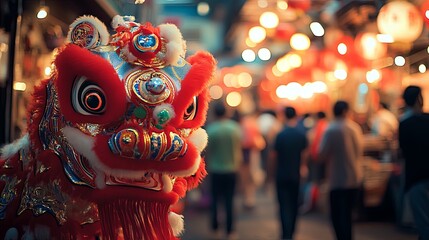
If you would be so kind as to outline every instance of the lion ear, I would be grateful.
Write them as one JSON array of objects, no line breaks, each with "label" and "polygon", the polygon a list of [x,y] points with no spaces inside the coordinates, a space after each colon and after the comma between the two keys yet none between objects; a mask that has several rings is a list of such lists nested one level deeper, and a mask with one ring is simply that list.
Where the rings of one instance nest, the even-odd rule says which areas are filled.
[{"label": "lion ear", "polygon": [[110,36],[108,31],[105,25],[100,20],[95,17],[91,16],[83,16],[78,18],[70,25],[68,34],[67,39],[68,42],[79,46],[84,48],[91,49],[103,45],[107,45],[109,41]]}]

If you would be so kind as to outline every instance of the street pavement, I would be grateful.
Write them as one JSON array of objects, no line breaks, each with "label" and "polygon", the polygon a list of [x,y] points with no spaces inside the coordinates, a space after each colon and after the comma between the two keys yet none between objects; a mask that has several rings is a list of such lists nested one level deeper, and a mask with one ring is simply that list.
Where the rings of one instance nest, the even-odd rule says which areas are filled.
[{"label": "street pavement", "polygon": [[[238,193],[235,201],[236,223],[235,228],[239,240],[276,240],[280,239],[279,222],[277,215],[277,205],[273,192],[269,192],[259,191],[257,195],[257,206],[251,210],[242,209],[241,199]],[[190,193],[186,200],[185,207],[183,214],[185,218],[185,231],[181,239],[184,240],[206,240],[214,239],[209,227],[209,214],[208,203],[203,204],[198,191]],[[373,221],[354,221],[354,240],[415,240],[417,237],[415,230],[410,228],[399,227],[392,221]],[[301,213],[298,217],[295,235],[295,240],[334,240],[333,234],[328,215],[326,210],[319,210],[305,213]],[[223,215],[219,215],[220,219],[224,219]]]}]

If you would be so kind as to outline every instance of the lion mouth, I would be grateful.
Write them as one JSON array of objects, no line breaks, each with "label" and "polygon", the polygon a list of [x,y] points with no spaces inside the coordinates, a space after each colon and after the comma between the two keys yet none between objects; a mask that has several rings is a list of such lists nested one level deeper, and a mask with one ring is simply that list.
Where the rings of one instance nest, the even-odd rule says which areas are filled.
[{"label": "lion mouth", "polygon": [[[155,191],[168,193],[172,191],[177,177],[185,177],[190,176],[196,173],[200,165],[201,159],[200,153],[204,148],[207,142],[206,134],[203,129],[198,129],[189,134],[185,134],[186,138],[192,145],[187,152],[194,152],[191,158],[188,159],[190,164],[185,167],[179,168],[174,167],[179,163],[175,161],[169,161],[171,165],[162,165],[164,170],[157,166],[161,164],[167,164],[167,161],[159,161],[145,162],[148,164],[156,163],[156,165],[146,166],[146,169],[138,168],[129,168],[125,163],[120,163],[119,167],[114,167],[106,165],[103,158],[99,157],[94,149],[95,143],[95,137],[87,135],[78,129],[69,126],[65,126],[62,131],[68,142],[79,154],[83,156],[81,159],[86,159],[84,166],[82,165],[82,161],[78,161],[72,170],[83,168],[78,177],[88,180],[90,186],[100,189],[110,186],[114,186],[135,187]],[[72,176],[76,175],[76,171],[72,171]],[[89,175],[83,174],[88,172],[94,173]],[[128,160],[124,157],[123,161]],[[170,166],[170,168],[164,167]]]},{"label": "lion mouth", "polygon": [[169,192],[172,190],[176,177],[170,174],[166,174],[153,172],[147,171],[149,172],[144,172],[140,178],[134,179],[120,177],[112,176],[108,176],[105,181],[106,185],[115,186],[128,186],[142,188],[157,191]]}]

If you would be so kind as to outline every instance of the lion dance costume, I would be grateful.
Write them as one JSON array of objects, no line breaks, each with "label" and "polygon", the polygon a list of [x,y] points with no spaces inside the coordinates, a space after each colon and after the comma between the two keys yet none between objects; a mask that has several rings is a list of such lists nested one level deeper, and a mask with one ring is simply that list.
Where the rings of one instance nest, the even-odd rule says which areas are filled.
[{"label": "lion dance costume", "polygon": [[207,135],[201,127],[205,121],[209,99],[207,87],[215,72],[216,62],[210,53],[198,52],[185,60],[186,45],[178,28],[170,24],[155,25],[136,23],[132,16],[116,16],[112,23],[115,32],[111,37],[104,23],[91,16],[82,16],[70,25],[67,44],[59,50],[53,62],[55,71],[50,78],[43,81],[34,91],[32,104],[28,111],[28,133],[20,139],[3,147],[0,162],[0,239],[177,239],[184,230],[183,216],[173,212],[172,205],[185,196],[186,191],[196,187],[206,174],[201,154],[207,143]]}]

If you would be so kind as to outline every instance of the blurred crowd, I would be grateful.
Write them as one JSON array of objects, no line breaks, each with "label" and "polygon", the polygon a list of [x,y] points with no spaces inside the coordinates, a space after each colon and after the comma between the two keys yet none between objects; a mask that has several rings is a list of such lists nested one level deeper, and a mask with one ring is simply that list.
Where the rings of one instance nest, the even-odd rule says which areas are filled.
[{"label": "blurred crowd", "polygon": [[[377,163],[391,163],[402,168],[390,168],[391,172],[399,171],[405,180],[401,185],[401,192],[408,201],[413,217],[412,221],[419,233],[420,239],[429,239],[429,162],[425,153],[429,146],[429,115],[422,112],[423,98],[420,87],[410,86],[403,91],[404,108],[399,116],[391,112],[386,104],[380,103],[372,117],[367,121],[368,131],[354,119],[353,112],[348,103],[340,100],[334,103],[331,112],[322,112],[299,114],[293,106],[285,106],[279,111],[268,110],[263,112],[243,115],[226,107],[222,101],[214,102],[211,109],[214,117],[206,125],[209,141],[205,154],[209,177],[206,192],[210,205],[210,224],[214,239],[222,239],[222,235],[229,239],[236,239],[234,199],[240,194],[242,200],[240,204],[247,212],[257,208],[255,197],[257,191],[265,191],[273,196],[273,204],[277,204],[280,230],[279,239],[293,239],[296,220],[300,213],[317,210],[322,187],[327,193],[327,207],[334,234],[338,240],[353,239],[353,214],[365,208],[365,156],[371,155],[371,139],[379,139],[383,146],[379,154],[373,156]],[[222,209],[226,213],[219,214]],[[226,229],[219,228],[226,225]]]}]

